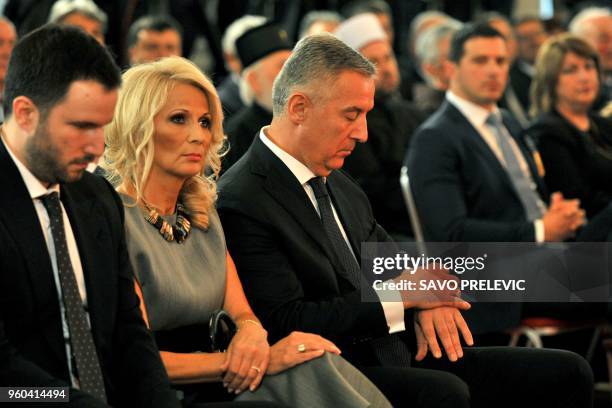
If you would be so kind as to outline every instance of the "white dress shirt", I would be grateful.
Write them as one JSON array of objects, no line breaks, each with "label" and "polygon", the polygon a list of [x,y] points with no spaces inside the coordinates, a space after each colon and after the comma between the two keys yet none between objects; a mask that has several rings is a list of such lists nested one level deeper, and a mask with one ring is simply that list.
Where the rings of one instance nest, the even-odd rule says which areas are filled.
[{"label": "white dress shirt", "polygon": [[[462,113],[483,139],[503,166],[507,167],[503,155],[491,128],[486,123],[487,118],[492,114],[502,116],[497,106],[491,111],[460,97],[449,90],[446,94],[446,99]],[[504,126],[502,129],[506,134],[516,157],[519,162],[519,166],[531,182],[530,187],[534,190],[538,203],[544,214],[547,208],[540,198],[537,192],[537,188],[522,152],[513,137],[511,137],[507,129]],[[544,242],[544,225],[542,219],[534,220],[535,242]]]},{"label": "white dress shirt", "polygon": [[[267,126],[261,129],[259,136],[261,140],[272,152],[276,156],[285,164],[304,189],[315,209],[320,216],[318,205],[313,189],[308,183],[309,180],[316,176],[309,168],[279,147],[266,136]],[[386,298],[390,296],[395,297],[395,301],[380,301],[389,329],[389,333],[393,333],[405,330],[404,311],[402,300],[399,291],[395,291],[394,295],[391,295],[390,291],[385,291]],[[352,254],[356,258],[344,228],[339,218],[332,201],[329,201],[333,211],[334,218],[339,227],[343,237]],[[324,178],[325,183],[327,178]]]},{"label": "white dress shirt", "polygon": [[[63,300],[55,251],[49,216],[41,200],[42,197],[54,192],[60,193],[59,183],[46,188],[14,154],[3,138],[2,140],[11,158],[17,167],[32,200],[40,223],[42,232],[46,242],[51,261],[57,294],[59,301],[63,333],[64,338],[68,364],[69,368],[72,368],[72,357],[70,343],[70,333]],[[60,200],[68,249],[71,262],[75,275],[80,294],[86,311],[87,310],[87,297],[82,266],[77,245],[71,225],[65,209]],[[74,387],[78,384],[72,369],[70,369],[71,377]],[[88,313],[86,312],[87,319],[89,319]]]}]

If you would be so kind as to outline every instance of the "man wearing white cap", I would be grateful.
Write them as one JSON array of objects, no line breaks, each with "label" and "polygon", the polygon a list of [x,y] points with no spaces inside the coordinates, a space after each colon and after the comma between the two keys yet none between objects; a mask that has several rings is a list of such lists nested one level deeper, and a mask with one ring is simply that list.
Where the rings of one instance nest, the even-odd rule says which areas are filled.
[{"label": "man wearing white cap", "polygon": [[376,219],[393,237],[401,238],[411,234],[409,218],[403,199],[398,179],[403,159],[413,132],[423,119],[422,114],[411,104],[401,98],[398,91],[400,80],[399,71],[396,59],[387,37],[378,19],[374,14],[366,13],[348,19],[339,26],[335,33],[337,37],[366,57],[377,68],[375,102],[374,107],[367,115],[369,139],[367,143],[357,145],[352,155],[346,159],[344,168],[356,179],[368,196],[373,208]]},{"label": "man wearing white cap", "polygon": [[49,23],[55,23],[69,25],[78,27],[95,38],[100,44],[105,45],[105,40],[104,36],[107,24],[107,16],[92,0],[75,0],[71,1],[65,0],[57,0],[51,9],[48,20]]}]

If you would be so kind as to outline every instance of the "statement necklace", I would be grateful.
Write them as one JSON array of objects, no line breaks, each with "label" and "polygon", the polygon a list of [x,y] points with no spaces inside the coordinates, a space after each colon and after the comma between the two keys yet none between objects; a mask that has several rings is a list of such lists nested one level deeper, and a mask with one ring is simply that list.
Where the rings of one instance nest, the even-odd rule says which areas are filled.
[{"label": "statement necklace", "polygon": [[180,244],[186,240],[190,233],[191,225],[184,207],[182,204],[177,202],[176,207],[177,216],[176,223],[172,226],[159,215],[158,211],[150,207],[144,200],[143,203],[149,212],[145,217],[146,221],[156,228],[165,240],[170,242],[175,241]]}]

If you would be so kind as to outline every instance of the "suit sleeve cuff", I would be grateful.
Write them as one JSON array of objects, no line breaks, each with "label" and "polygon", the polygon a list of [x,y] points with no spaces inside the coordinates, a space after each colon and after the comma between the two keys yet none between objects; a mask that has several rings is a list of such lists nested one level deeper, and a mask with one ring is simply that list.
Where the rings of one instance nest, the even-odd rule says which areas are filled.
[{"label": "suit sleeve cuff", "polygon": [[545,239],[545,233],[543,221],[542,219],[538,219],[534,221],[535,241],[537,243],[543,243]]},{"label": "suit sleeve cuff", "polygon": [[[385,291],[385,299],[389,299],[392,295],[395,299],[391,301],[382,301],[380,302],[388,325],[390,334],[398,332],[405,331],[404,310],[402,299],[399,291]],[[379,300],[381,296],[377,293]]]}]

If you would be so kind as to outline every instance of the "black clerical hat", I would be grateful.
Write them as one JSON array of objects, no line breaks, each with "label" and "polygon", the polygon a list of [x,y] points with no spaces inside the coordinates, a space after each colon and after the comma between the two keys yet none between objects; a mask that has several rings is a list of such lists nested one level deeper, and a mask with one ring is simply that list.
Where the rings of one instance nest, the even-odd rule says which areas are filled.
[{"label": "black clerical hat", "polygon": [[291,50],[293,46],[286,31],[278,25],[274,23],[269,23],[253,28],[247,31],[236,40],[236,47],[237,53],[243,67],[246,68],[253,63],[266,56],[276,51],[283,50]]}]

